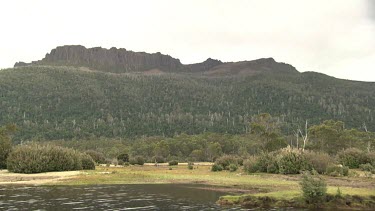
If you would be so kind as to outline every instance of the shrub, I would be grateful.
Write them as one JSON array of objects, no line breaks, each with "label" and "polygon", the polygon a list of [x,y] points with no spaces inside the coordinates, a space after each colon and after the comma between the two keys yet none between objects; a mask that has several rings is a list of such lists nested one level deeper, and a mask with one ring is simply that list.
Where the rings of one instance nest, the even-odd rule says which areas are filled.
[{"label": "shrub", "polygon": [[125,162],[129,162],[129,155],[125,153],[118,155],[117,158],[118,161],[122,161],[124,163]]},{"label": "shrub", "polygon": [[194,163],[190,162],[188,164],[188,169],[191,170],[193,169]]},{"label": "shrub", "polygon": [[362,164],[358,167],[363,171],[367,171],[371,172],[371,171],[375,170],[375,168],[369,163],[365,164]]},{"label": "shrub", "polygon": [[258,157],[251,157],[247,159],[246,159],[243,164],[244,168],[245,171],[249,173],[256,173],[258,170]]},{"label": "shrub", "polygon": [[326,174],[332,176],[336,177],[343,176],[348,176],[349,174],[349,168],[345,166],[339,165],[331,165],[327,167]]},{"label": "shrub", "polygon": [[176,160],[171,160],[173,161],[169,161],[169,166],[171,166],[178,165],[178,161]]},{"label": "shrub", "polygon": [[301,183],[300,181],[301,188],[303,195],[304,198],[307,203],[312,203],[314,204],[324,202],[326,198],[327,186],[324,180],[318,176],[317,175],[305,174],[302,178]]},{"label": "shrub", "polygon": [[235,156],[229,155],[225,155],[221,157],[220,156],[217,160],[216,158],[215,164],[220,165],[222,166],[224,170],[229,170],[229,165],[232,164],[238,165],[238,160]]},{"label": "shrub", "polygon": [[223,167],[222,166],[218,164],[214,164],[211,168],[211,171],[215,172],[218,171],[222,171],[223,169]]},{"label": "shrub", "polygon": [[85,153],[82,153],[81,156],[82,165],[82,169],[87,170],[95,170],[95,163],[91,156]]},{"label": "shrub", "polygon": [[145,161],[143,157],[141,156],[135,156],[134,158],[130,159],[129,163],[132,165],[137,165],[135,164],[140,165],[144,165]]},{"label": "shrub", "polygon": [[92,150],[89,150],[85,152],[87,154],[91,156],[94,161],[98,164],[104,164],[106,163],[106,159],[103,153]]},{"label": "shrub", "polygon": [[7,160],[8,170],[12,172],[19,173],[35,173],[56,171],[82,170],[82,159],[83,155],[77,151],[70,149],[57,146],[49,145],[44,145],[32,144],[30,145],[20,145],[14,148],[14,149],[9,155]]},{"label": "shrub", "polygon": [[165,162],[165,158],[161,156],[154,156],[151,158],[151,162],[160,163],[164,163]]},{"label": "shrub", "polygon": [[374,168],[375,166],[375,152],[370,152],[366,154],[366,163],[370,163]]},{"label": "shrub", "polygon": [[118,165],[124,165],[124,161],[122,160],[118,160]]},{"label": "shrub", "polygon": [[328,166],[333,165],[334,161],[332,157],[326,153],[322,152],[315,152],[309,151],[311,152],[305,152],[304,154],[309,170],[315,170],[320,174],[325,174],[328,167]]},{"label": "shrub", "polygon": [[340,163],[341,164],[350,168],[359,168],[360,163],[361,164],[365,164],[367,159],[366,153],[358,149],[354,148],[349,148],[339,152],[337,156]]},{"label": "shrub", "polygon": [[234,172],[237,171],[238,167],[238,165],[234,164],[230,164],[229,167],[230,172]]},{"label": "shrub", "polygon": [[307,165],[306,160],[301,151],[292,149],[290,148],[286,148],[284,149],[283,149],[278,157],[277,163],[279,168],[279,173],[284,174],[297,174],[301,171],[308,169]]},{"label": "shrub", "polygon": [[[257,169],[257,172],[272,173],[279,173],[279,168],[278,166],[276,152],[266,153],[267,152],[262,152],[258,158],[257,161],[255,168]],[[270,172],[267,171],[269,170]]]}]

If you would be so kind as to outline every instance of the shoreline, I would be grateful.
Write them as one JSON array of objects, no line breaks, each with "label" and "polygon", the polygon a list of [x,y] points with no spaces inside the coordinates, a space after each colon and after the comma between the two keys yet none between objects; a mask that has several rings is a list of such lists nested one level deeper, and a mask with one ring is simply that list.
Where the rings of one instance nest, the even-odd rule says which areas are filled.
[{"label": "shoreline", "polygon": [[[191,187],[227,193],[229,194],[218,199],[217,203],[223,206],[241,206],[247,208],[255,208],[270,205],[276,207],[283,207],[292,206],[300,208],[311,208],[311,206],[303,202],[299,184],[301,175],[288,175],[257,173],[255,174],[246,174],[241,169],[235,172],[221,171],[223,172],[212,172],[210,169],[211,165],[196,163],[193,170],[189,170],[186,165],[170,166],[166,164],[156,166],[153,164],[149,164],[142,166],[97,166],[95,170],[70,171],[66,172],[53,172],[33,174],[22,174],[10,173],[4,170],[0,171],[0,185],[13,186],[11,185],[54,186],[73,185],[71,186],[90,185],[148,184],[181,184],[202,185],[202,187]],[[334,177],[322,175],[328,185],[328,189],[327,193],[330,199],[323,208],[339,207],[341,209],[375,209],[375,179],[357,176],[349,177]],[[342,198],[334,198],[338,188],[342,191]]]}]

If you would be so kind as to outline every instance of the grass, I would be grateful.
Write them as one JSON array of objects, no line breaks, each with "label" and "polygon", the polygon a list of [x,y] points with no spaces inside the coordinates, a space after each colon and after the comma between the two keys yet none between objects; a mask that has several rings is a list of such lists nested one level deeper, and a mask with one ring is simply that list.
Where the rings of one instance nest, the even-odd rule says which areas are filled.
[{"label": "grass", "polygon": [[[173,166],[171,171],[168,166],[139,166],[117,167],[106,167],[100,166],[93,170],[84,171],[79,175],[73,178],[61,181],[58,185],[83,185],[106,184],[144,184],[167,183],[195,183],[204,184],[221,187],[226,187],[229,192],[235,192],[250,193],[257,196],[269,196],[288,199],[302,195],[301,194],[299,185],[300,175],[290,175],[292,176],[269,174],[246,174],[241,170],[234,172],[225,171],[217,172],[210,171],[210,166],[194,166],[194,170],[190,170],[185,166]],[[366,196],[375,195],[375,180],[373,179],[350,177],[340,178],[324,177],[328,184],[328,193],[333,194],[337,192],[338,186],[343,194]]]}]

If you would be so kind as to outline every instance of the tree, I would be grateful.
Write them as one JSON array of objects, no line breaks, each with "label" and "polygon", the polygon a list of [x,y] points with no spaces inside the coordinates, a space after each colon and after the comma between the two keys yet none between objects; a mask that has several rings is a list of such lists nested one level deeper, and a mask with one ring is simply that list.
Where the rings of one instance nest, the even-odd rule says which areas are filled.
[{"label": "tree", "polygon": [[256,135],[263,140],[263,148],[268,151],[271,151],[276,150],[283,147],[286,147],[286,141],[283,137],[281,133],[281,128],[282,122],[277,118],[272,117],[270,114],[266,113],[262,113],[252,118],[252,122],[250,124],[251,129],[251,133]]},{"label": "tree", "polygon": [[4,169],[8,166],[6,165],[8,156],[11,151],[12,147],[11,137],[10,137],[13,132],[16,131],[16,126],[14,125],[7,125],[9,126],[1,127],[0,128],[0,169]]},{"label": "tree", "polygon": [[219,157],[222,153],[222,149],[220,144],[216,142],[214,143],[209,143],[208,145],[207,152],[208,158],[210,161],[214,161],[215,158]]}]

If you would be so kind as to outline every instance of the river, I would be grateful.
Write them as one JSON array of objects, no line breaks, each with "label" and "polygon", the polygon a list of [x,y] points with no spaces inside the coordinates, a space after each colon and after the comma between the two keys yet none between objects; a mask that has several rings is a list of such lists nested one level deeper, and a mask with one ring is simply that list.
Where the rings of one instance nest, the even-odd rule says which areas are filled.
[{"label": "river", "polygon": [[218,206],[215,202],[219,199],[220,196],[229,194],[213,190],[201,189],[202,185],[166,184],[146,184],[140,185],[108,185],[86,186],[8,186],[0,187],[0,210],[95,210],[242,210],[239,208],[226,208]]}]

